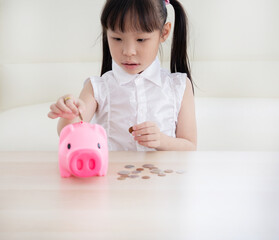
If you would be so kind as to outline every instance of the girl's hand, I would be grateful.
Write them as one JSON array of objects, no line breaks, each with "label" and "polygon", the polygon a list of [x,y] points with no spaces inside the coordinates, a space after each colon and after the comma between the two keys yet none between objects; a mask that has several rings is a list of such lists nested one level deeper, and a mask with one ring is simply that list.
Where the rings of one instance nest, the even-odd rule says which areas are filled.
[{"label": "girl's hand", "polygon": [[72,95],[66,95],[58,99],[56,103],[51,105],[50,108],[51,111],[48,113],[48,117],[54,119],[59,117],[64,118],[70,120],[72,120],[78,116],[79,116],[79,113],[81,113],[85,111],[85,104],[81,99],[77,98],[76,98]]},{"label": "girl's hand", "polygon": [[156,124],[157,123],[151,122],[143,122],[143,123],[136,125],[133,126],[133,130],[132,134],[134,137],[134,138],[140,145],[151,148],[156,148],[160,147],[161,143],[161,134],[160,130]]}]

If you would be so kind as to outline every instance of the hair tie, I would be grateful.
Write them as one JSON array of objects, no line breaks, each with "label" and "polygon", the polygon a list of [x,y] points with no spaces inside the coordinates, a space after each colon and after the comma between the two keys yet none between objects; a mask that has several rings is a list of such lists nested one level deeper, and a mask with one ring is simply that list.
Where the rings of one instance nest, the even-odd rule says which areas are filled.
[{"label": "hair tie", "polygon": [[170,0],[164,0],[166,5],[170,4]]}]

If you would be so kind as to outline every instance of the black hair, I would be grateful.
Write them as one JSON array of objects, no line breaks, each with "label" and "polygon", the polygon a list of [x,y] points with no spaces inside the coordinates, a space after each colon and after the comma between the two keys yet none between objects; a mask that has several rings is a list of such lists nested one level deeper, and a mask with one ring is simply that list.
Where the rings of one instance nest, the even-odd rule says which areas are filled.
[{"label": "black hair", "polygon": [[[155,30],[162,30],[167,19],[167,10],[165,0],[107,0],[102,12],[101,16],[103,47],[103,57],[101,75],[112,69],[112,59],[107,38],[107,29],[113,30],[118,29],[123,32],[127,31],[125,22],[132,23],[128,26],[132,26],[134,30],[146,32],[152,32]],[[186,73],[191,82],[193,87],[192,77],[191,75],[190,64],[187,51],[188,25],[188,20],[183,7],[178,0],[169,0],[170,4],[173,6],[175,13],[175,18],[173,36],[171,50],[171,54],[170,69],[172,73],[177,72]],[[126,19],[128,15],[130,19]]]}]

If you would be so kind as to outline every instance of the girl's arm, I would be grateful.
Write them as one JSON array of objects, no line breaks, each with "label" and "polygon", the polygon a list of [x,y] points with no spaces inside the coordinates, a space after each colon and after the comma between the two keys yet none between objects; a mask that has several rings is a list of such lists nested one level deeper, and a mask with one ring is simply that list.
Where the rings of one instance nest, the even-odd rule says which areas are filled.
[{"label": "girl's arm", "polygon": [[188,150],[195,151],[197,147],[197,130],[195,112],[195,105],[191,81],[187,78],[186,87],[181,105],[180,111],[178,117],[176,132],[176,138],[170,137],[164,134],[161,134],[161,145],[157,150]]},{"label": "girl's arm", "polygon": [[[47,115],[51,118],[55,118],[60,117],[57,127],[58,134],[59,136],[61,131],[66,125],[80,121],[79,114],[80,113],[82,117],[84,122],[89,122],[92,118],[97,109],[97,103],[94,97],[94,93],[92,85],[90,81],[87,81],[82,90],[80,94],[79,98],[76,98],[72,95],[66,95],[58,99],[56,103],[50,106],[51,112]],[[64,101],[65,98],[68,98],[68,100]]]},{"label": "girl's arm", "polygon": [[176,138],[168,136],[162,133],[154,122],[146,122],[133,126],[133,136],[135,136],[135,140],[140,144],[147,147],[154,148],[157,150],[174,151],[195,151],[197,143],[197,131],[195,113],[195,106],[193,93],[192,89],[192,85],[189,79],[187,78],[186,87],[181,105],[181,108],[178,117],[176,132]]}]

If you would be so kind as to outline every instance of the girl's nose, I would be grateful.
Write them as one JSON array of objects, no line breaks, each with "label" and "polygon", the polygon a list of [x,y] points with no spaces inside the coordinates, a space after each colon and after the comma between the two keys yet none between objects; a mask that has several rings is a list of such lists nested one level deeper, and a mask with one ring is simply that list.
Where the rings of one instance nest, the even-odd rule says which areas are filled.
[{"label": "girl's nose", "polygon": [[134,45],[132,44],[125,44],[122,49],[122,51],[123,55],[128,56],[132,56],[136,55],[136,49]]}]

